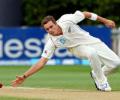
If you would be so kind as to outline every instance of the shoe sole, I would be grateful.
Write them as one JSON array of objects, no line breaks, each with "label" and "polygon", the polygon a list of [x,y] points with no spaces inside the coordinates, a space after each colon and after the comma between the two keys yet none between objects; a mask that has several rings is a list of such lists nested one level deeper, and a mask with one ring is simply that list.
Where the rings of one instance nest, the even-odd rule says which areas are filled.
[{"label": "shoe sole", "polygon": [[98,88],[96,83],[92,74],[92,72],[90,72],[90,75],[92,79],[97,90],[101,91],[102,90]]}]

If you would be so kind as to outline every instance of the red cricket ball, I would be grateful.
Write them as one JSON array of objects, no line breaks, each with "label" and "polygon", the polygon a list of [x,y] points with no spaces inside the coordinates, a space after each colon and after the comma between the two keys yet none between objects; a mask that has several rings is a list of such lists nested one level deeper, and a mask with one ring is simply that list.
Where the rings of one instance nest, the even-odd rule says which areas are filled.
[{"label": "red cricket ball", "polygon": [[2,82],[1,84],[0,82],[0,88],[4,87],[3,86]]}]

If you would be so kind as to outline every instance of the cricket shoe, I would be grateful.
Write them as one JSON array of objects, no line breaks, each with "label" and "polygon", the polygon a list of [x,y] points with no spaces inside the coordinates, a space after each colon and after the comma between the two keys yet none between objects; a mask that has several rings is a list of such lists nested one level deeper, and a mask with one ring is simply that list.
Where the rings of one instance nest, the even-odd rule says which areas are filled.
[{"label": "cricket shoe", "polygon": [[100,91],[107,91],[105,92],[110,91],[111,91],[111,88],[108,82],[106,81],[102,83],[99,83],[96,78],[94,73],[92,72],[90,72],[91,78],[93,79],[96,89]]}]

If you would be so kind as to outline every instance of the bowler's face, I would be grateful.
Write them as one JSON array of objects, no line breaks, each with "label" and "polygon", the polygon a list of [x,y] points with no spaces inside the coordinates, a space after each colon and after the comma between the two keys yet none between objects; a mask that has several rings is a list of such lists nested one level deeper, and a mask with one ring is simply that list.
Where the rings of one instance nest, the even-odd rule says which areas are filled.
[{"label": "bowler's face", "polygon": [[44,24],[44,27],[46,31],[50,34],[54,36],[57,36],[62,34],[62,31],[60,27],[56,24],[51,21],[47,22],[49,23]]}]

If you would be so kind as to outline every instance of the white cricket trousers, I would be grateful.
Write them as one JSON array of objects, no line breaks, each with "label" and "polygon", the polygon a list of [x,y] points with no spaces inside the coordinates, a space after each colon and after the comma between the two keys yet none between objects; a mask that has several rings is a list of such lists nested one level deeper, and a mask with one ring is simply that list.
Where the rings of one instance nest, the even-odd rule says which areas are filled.
[{"label": "white cricket trousers", "polygon": [[[99,79],[97,80],[103,80],[106,78],[103,76],[106,75],[108,75],[110,73],[119,66],[120,66],[120,58],[108,47],[102,42],[94,44],[80,45],[75,47],[69,48],[69,51],[75,55],[76,56],[80,58],[87,58],[90,62],[91,67],[94,72],[95,73],[97,78]],[[102,74],[104,73],[104,75]]]}]

